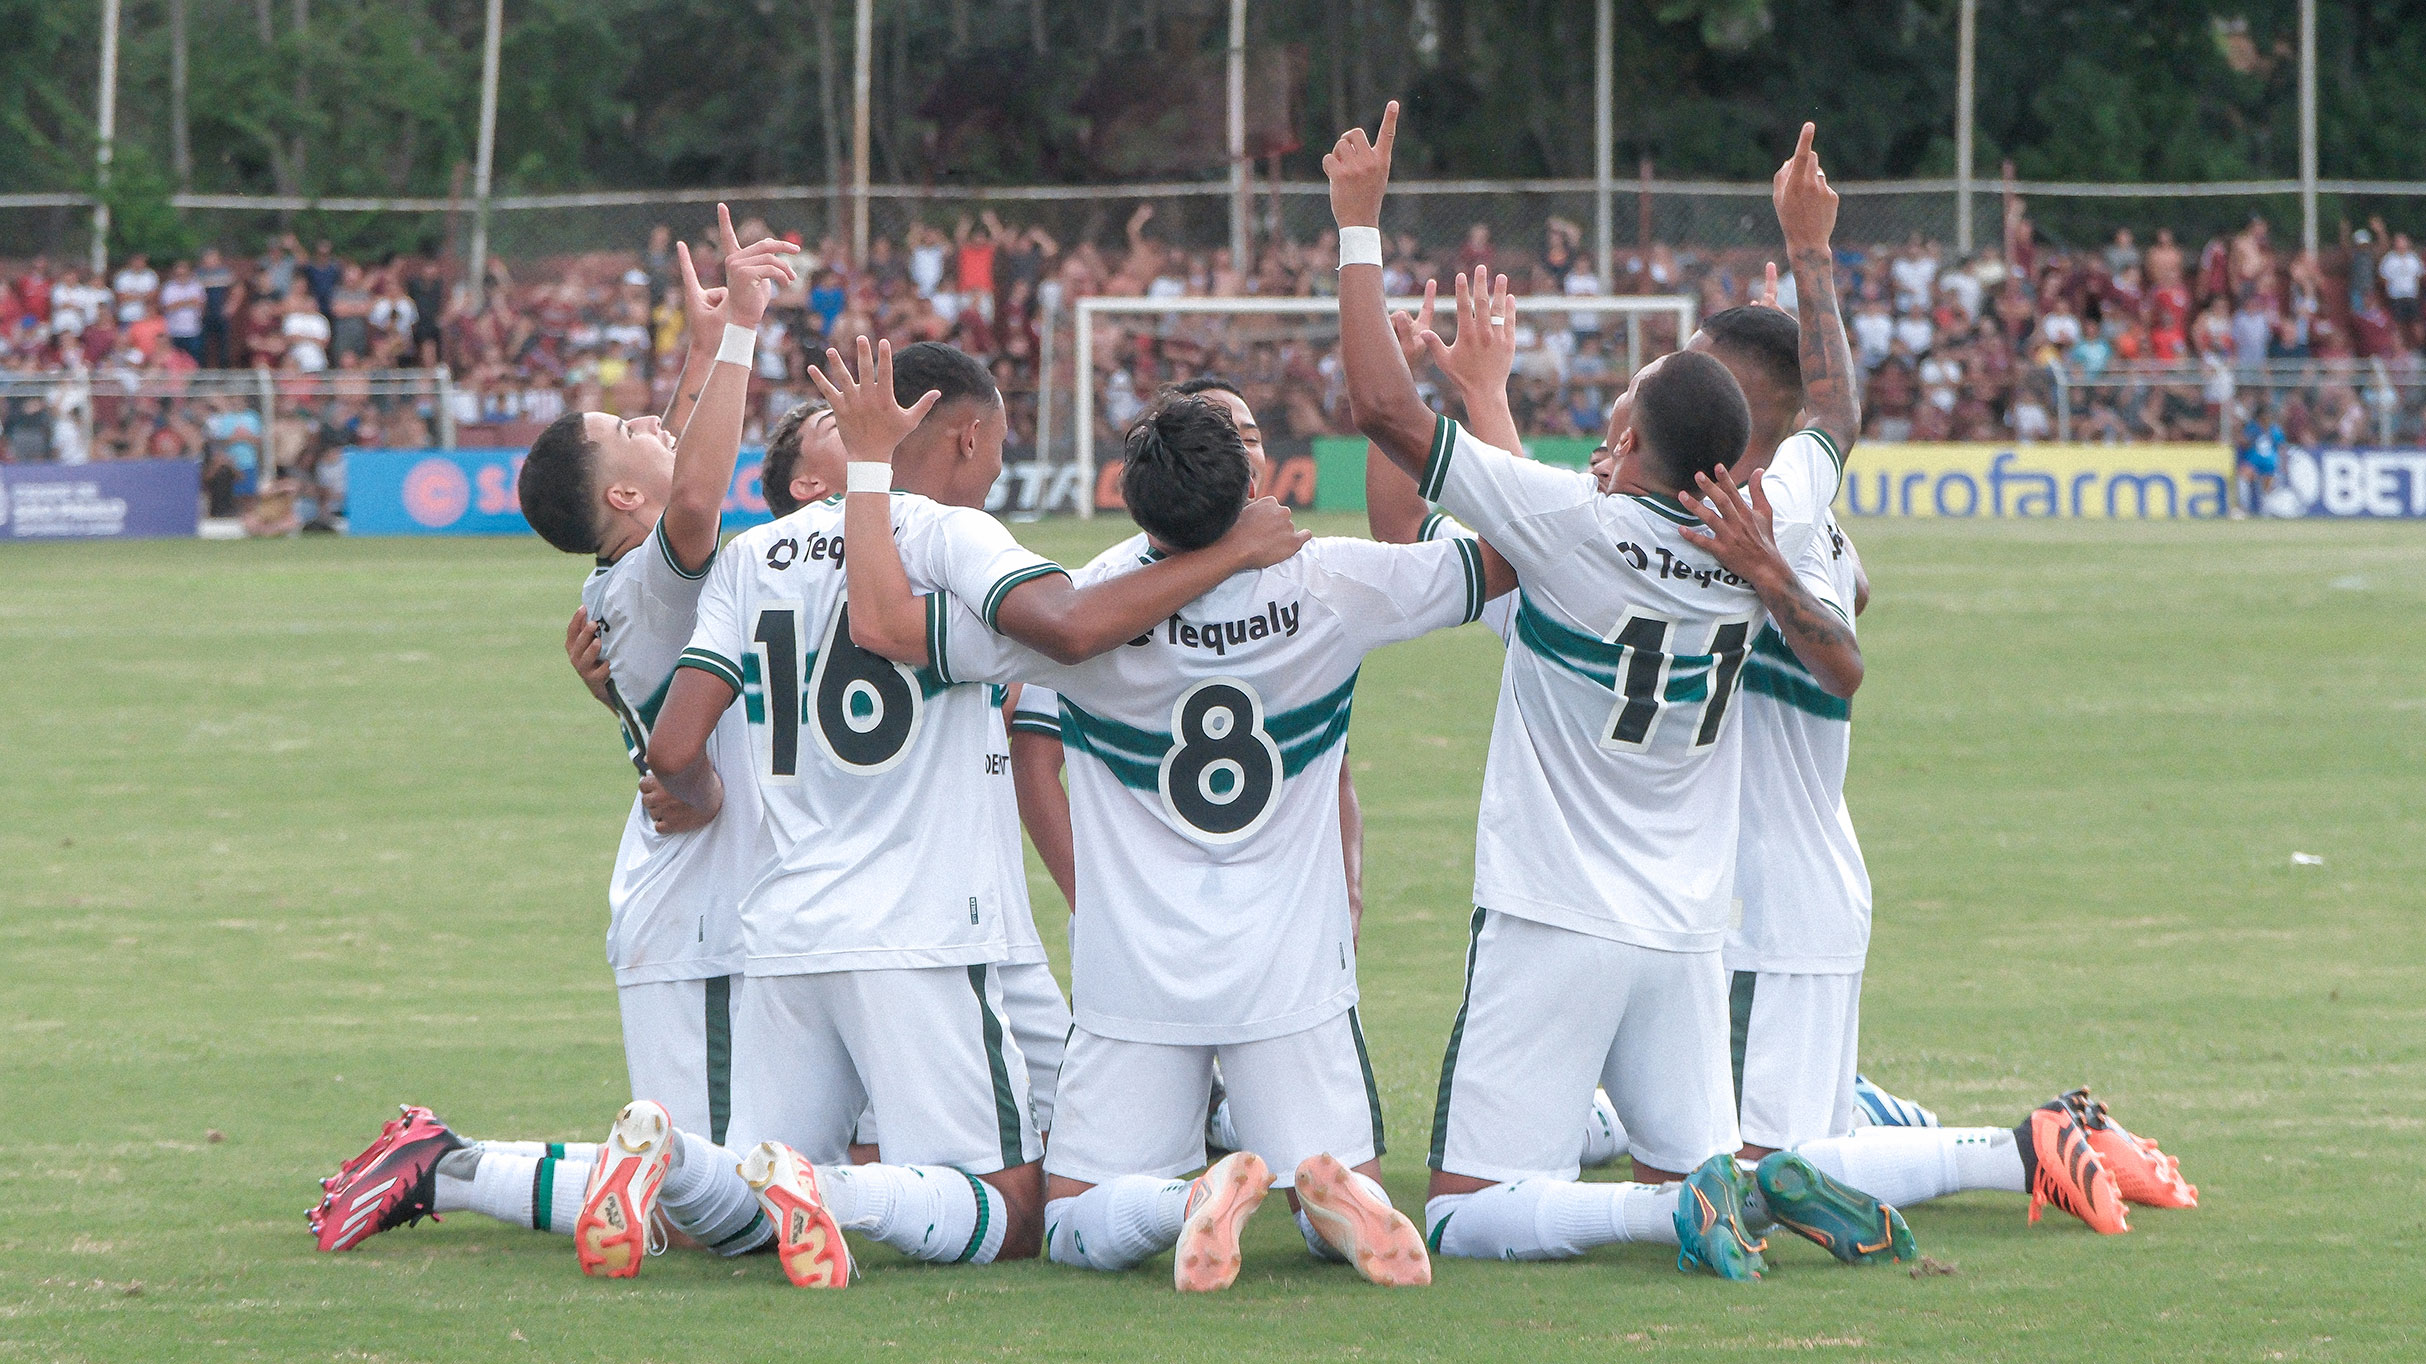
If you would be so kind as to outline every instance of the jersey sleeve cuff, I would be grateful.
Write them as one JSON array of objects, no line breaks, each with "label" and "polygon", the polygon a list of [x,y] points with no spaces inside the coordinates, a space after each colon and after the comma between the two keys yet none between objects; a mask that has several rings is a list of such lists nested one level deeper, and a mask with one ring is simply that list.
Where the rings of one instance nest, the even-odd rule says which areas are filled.
[{"label": "jersey sleeve cuff", "polygon": [[948,664],[948,617],[952,599],[947,592],[938,591],[926,595],[926,643],[929,656],[928,665],[938,679],[950,686],[957,680],[951,676]]},{"label": "jersey sleeve cuff", "polygon": [[738,664],[706,649],[692,647],[684,649],[676,664],[677,669],[690,668],[709,673],[727,684],[738,694],[743,690],[742,672]]},{"label": "jersey sleeve cuff", "polygon": [[1818,442],[1831,460],[1836,476],[1837,482],[1841,484],[1846,464],[1845,456],[1826,432],[1817,427],[1805,427],[1802,433],[1810,436]]},{"label": "jersey sleeve cuff", "polygon": [[1466,588],[1466,606],[1461,623],[1469,623],[1479,619],[1486,601],[1486,592],[1480,541],[1470,537],[1456,537],[1452,542],[1460,561]]},{"label": "jersey sleeve cuff", "polygon": [[1063,734],[1059,720],[1041,715],[1023,713],[1016,717],[1011,726],[1012,732],[1033,734],[1048,737],[1058,741]]},{"label": "jersey sleeve cuff", "polygon": [[1067,570],[1055,563],[1041,562],[1007,573],[988,590],[979,614],[989,628],[999,629],[997,617],[1001,605],[1010,593],[1019,586],[1042,577],[1057,574],[1067,577]]},{"label": "jersey sleeve cuff", "polygon": [[[665,523],[662,515],[656,526],[653,537],[668,567],[676,574],[685,579],[695,581],[705,577],[713,563],[718,548],[712,548],[696,572],[683,568],[666,537]],[[722,528],[720,511],[714,539],[720,548]]]},{"label": "jersey sleeve cuff", "polygon": [[1420,495],[1427,501],[1438,501],[1445,483],[1459,428],[1453,420],[1444,414],[1437,417],[1431,449],[1418,489]]}]

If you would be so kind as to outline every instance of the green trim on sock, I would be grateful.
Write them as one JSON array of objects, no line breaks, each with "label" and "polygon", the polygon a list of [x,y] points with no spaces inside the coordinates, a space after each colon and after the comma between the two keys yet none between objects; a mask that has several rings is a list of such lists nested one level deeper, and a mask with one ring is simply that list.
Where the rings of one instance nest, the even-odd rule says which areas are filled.
[{"label": "green trim on sock", "polygon": [[961,1171],[971,1184],[978,1203],[978,1215],[975,1229],[967,1245],[957,1258],[954,1263],[970,1263],[982,1247],[990,1221],[990,1207],[989,1190],[983,1181],[965,1171]]},{"label": "green trim on sock", "polygon": [[[540,1159],[534,1178],[533,1191],[533,1229],[544,1232],[552,1229],[552,1198],[556,1158],[552,1156]],[[560,1149],[552,1146],[551,1150]]]}]

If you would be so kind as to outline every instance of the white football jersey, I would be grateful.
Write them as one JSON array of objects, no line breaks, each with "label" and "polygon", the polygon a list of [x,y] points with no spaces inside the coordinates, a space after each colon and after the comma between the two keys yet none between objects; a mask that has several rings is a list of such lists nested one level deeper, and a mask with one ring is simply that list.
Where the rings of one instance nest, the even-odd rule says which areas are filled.
[{"label": "white football jersey", "polygon": [[[738,692],[772,855],[741,904],[746,973],[757,976],[1008,961],[1014,922],[1029,918],[1007,744],[991,688],[946,683],[934,667],[911,670],[854,645],[848,632],[842,499],[836,496],[739,535],[721,552],[699,601],[698,626],[679,664],[716,675]],[[974,604],[988,625],[1011,588],[1062,568],[1024,549],[989,515],[898,492],[892,496],[892,522],[913,589],[929,593],[930,651],[941,658],[946,604],[957,598]]]},{"label": "white football jersey", "polygon": [[[1419,491],[1491,543],[1518,571],[1520,593],[1494,726],[1478,825],[1475,902],[1490,910],[1663,951],[1706,951],[1721,948],[1734,892],[1743,744],[1729,714],[1763,612],[1752,588],[1678,533],[1699,518],[1670,498],[1601,494],[1589,473],[1539,465],[1485,444],[1441,417]],[[1834,494],[1835,467],[1813,441],[1781,446],[1769,493],[1824,508]],[[1792,562],[1810,536],[1781,519],[1778,532]]]},{"label": "white football jersey", "polygon": [[[1487,602],[1478,620],[1506,644],[1512,642],[1517,609],[1521,598],[1519,593],[1511,592]],[[1418,531],[1418,542],[1426,543],[1457,538],[1476,538],[1472,530],[1445,513],[1434,509],[1423,518]]]},{"label": "white football jersey", "polygon": [[[607,954],[619,985],[724,976],[742,969],[738,905],[764,854],[755,788],[747,781],[747,736],[736,714],[728,714],[710,737],[708,752],[727,788],[726,805],[715,820],[695,831],[659,835],[635,794],[610,878]],[[698,599],[710,565],[693,575],[680,569],[667,545],[662,520],[646,541],[610,565],[602,562],[583,584],[582,603],[600,632],[601,652],[610,672],[610,691],[628,752],[639,763],[680,654],[693,633]]]},{"label": "white football jersey", "polygon": [[[1850,703],[1823,690],[1772,624],[1761,627],[1743,677],[1744,772],[1742,821],[1737,870],[1741,918],[1728,935],[1723,958],[1728,969],[1801,974],[1853,973],[1864,969],[1873,905],[1870,881],[1843,795],[1850,746]],[[1814,596],[1853,626],[1858,563],[1833,517],[1826,518],[1796,564],[1797,575]]]},{"label": "white football jersey", "polygon": [[[1072,949],[1075,1020],[1096,1035],[1164,1045],[1260,1041],[1316,1026],[1355,1004],[1357,992],[1338,815],[1339,772],[1359,667],[1371,649],[1475,618],[1484,604],[1480,549],[1470,543],[1400,546],[1325,537],[1275,567],[1235,575],[1140,638],[1077,666],[1062,666],[966,620],[947,630],[947,676],[1042,683],[1058,692],[1074,834],[1077,900]],[[1141,535],[1105,553],[1077,575],[1082,586],[1135,570],[1153,558]]]}]

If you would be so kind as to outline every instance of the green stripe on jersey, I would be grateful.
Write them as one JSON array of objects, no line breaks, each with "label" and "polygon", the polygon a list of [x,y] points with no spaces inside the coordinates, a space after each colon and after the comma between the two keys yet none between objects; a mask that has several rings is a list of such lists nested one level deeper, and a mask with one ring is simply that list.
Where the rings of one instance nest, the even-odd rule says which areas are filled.
[{"label": "green stripe on jersey", "polygon": [[989,589],[982,604],[981,617],[989,627],[998,628],[997,615],[1001,605],[1010,592],[1024,583],[1053,574],[1068,574],[1058,563],[1042,562],[1006,574]]},{"label": "green stripe on jersey", "polygon": [[1764,659],[1754,658],[1744,666],[1742,685],[1744,689],[1820,718],[1838,721],[1850,721],[1850,700],[1832,695],[1807,676],[1789,672]]},{"label": "green stripe on jersey", "polygon": [[1479,540],[1459,536],[1454,542],[1464,574],[1467,592],[1467,604],[1463,619],[1466,623],[1479,618],[1486,600],[1483,563]]},{"label": "green stripe on jersey", "polygon": [[[1556,619],[1521,591],[1515,631],[1518,642],[1535,654],[1615,693],[1626,648],[1584,633]],[[1672,702],[1697,701],[1707,698],[1710,671],[1717,658],[1710,654],[1673,654],[1664,698]]]},{"label": "green stripe on jersey", "polygon": [[[1064,697],[1061,702],[1060,734],[1069,748],[1099,760],[1124,785],[1137,790],[1158,790],[1161,763],[1175,742],[1170,733],[1146,730],[1088,712]],[[1304,705],[1264,717],[1263,729],[1281,751],[1284,778],[1297,775],[1346,738],[1350,723],[1354,690],[1359,674],[1354,674],[1330,693]]]}]

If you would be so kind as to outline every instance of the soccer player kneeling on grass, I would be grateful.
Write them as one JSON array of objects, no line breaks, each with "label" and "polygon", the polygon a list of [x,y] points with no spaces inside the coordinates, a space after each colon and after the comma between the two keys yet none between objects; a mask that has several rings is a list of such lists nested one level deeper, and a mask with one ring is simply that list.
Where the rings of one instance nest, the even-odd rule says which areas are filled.
[{"label": "soccer player kneeling on grass", "polygon": [[[534,529],[558,549],[596,558],[582,595],[604,673],[593,688],[618,719],[628,751],[638,763],[680,652],[692,634],[701,583],[718,551],[721,508],[739,454],[756,326],[798,247],[769,238],[742,249],[720,204],[725,285],[705,290],[680,249],[691,352],[689,388],[678,394],[667,425],[600,412],[566,414],[543,433],[520,468],[519,500]],[[643,764],[641,787],[627,818],[609,887],[608,957],[615,973],[632,1092],[659,1097],[688,1125],[721,1139],[727,1106],[731,988],[742,957],[735,905],[757,871],[761,853],[754,791],[715,820],[667,802]],[[370,1147],[324,1182],[325,1199],[309,1216],[322,1250],[341,1250],[426,1214],[473,1211],[544,1232],[572,1233],[598,1150],[593,1144],[475,1141],[458,1136],[426,1108],[408,1105]],[[737,721],[713,736],[713,760],[736,774],[746,772],[747,738]]]},{"label": "soccer player kneeling on grass", "polygon": [[[1290,1189],[1309,1248],[1385,1285],[1429,1282],[1430,1262],[1412,1221],[1392,1208],[1376,1179],[1384,1132],[1359,1020],[1337,794],[1354,686],[1365,653],[1473,617],[1514,579],[1473,542],[1398,547],[1322,538],[1285,563],[1236,574],[1105,656],[1069,665],[1004,638],[965,606],[914,598],[877,499],[853,495],[849,565],[858,625],[891,657],[940,671],[947,680],[1035,681],[1059,693],[1077,866],[1073,977],[1076,1024],[1063,1072],[1048,1173],[1047,1250],[1059,1262],[1114,1271],[1172,1249],[1174,1283],[1184,1291],[1226,1288],[1240,1271],[1239,1230],[1275,1183]],[[1120,584],[1221,538],[1249,506],[1249,459],[1229,411],[1206,397],[1174,396],[1131,429],[1123,478],[1126,503],[1146,534],[1094,561],[1078,577],[1091,588]],[[882,458],[892,394],[834,373],[829,386],[854,462]],[[1240,1149],[1193,1180],[1178,1177],[1205,1164],[1205,1112],[1216,1060],[1224,1072]]]},{"label": "soccer player kneeling on grass", "polygon": [[[1427,1217],[1436,1250],[1481,1258],[1558,1258],[1621,1240],[1678,1244],[1678,1265],[1745,1280],[1762,1272],[1761,1245],[1745,1225],[1756,1194],[1735,1156],[1739,1141],[1727,1069],[1725,988],[1718,953],[1732,896],[1741,760],[1740,728],[1727,722],[1753,631],[1768,616],[1796,650],[1842,664],[1851,639],[1788,571],[1747,578],[1710,561],[1710,543],[1685,529],[1717,518],[1697,478],[1735,463],[1750,437],[1750,416],[1733,375],[1709,356],[1674,353],[1638,372],[1589,476],[1542,468],[1478,441],[1422,404],[1384,311],[1376,240],[1397,111],[1392,105],[1376,142],[1351,129],[1324,162],[1342,235],[1340,299],[1344,368],[1359,429],[1437,501],[1512,563],[1523,587],[1485,782],[1467,993],[1443,1061]],[[1614,1102],[1645,1184],[1576,1184],[1578,1142],[1596,1079]],[[1838,470],[1806,462],[1788,475],[1804,502],[1824,507]],[[1777,528],[1797,552],[1810,525]]]}]

